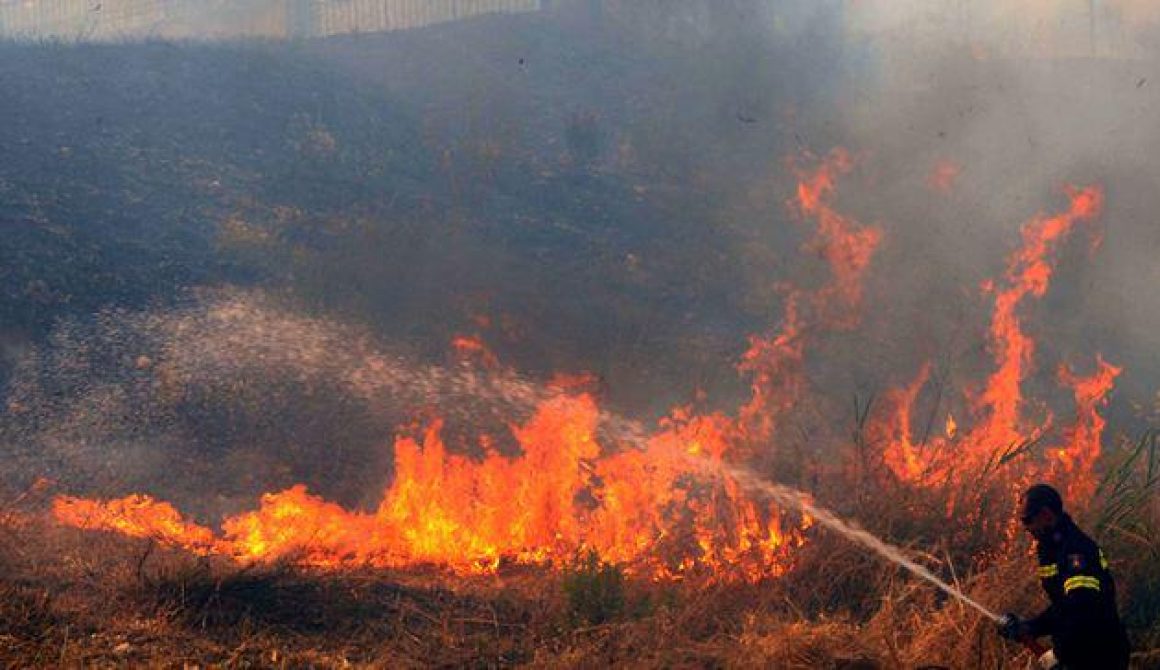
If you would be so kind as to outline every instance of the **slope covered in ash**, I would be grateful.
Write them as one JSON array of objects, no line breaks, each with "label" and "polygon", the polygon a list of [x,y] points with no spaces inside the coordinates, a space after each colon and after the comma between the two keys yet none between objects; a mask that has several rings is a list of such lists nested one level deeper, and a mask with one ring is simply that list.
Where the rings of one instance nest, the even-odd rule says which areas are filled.
[{"label": "slope covered in ash", "polygon": [[[705,387],[736,389],[735,360],[748,333],[768,323],[779,297],[770,289],[769,270],[794,252],[799,230],[770,231],[769,219],[784,217],[781,194],[764,182],[782,166],[788,134],[778,130],[778,100],[822,90],[806,76],[791,82],[772,54],[805,59],[798,45],[773,41],[759,54],[727,48],[721,35],[636,43],[629,27],[572,25],[559,16],[488,17],[411,32],[300,43],[4,44],[0,76],[6,94],[0,102],[0,218],[8,235],[0,254],[0,379],[9,381],[5,441],[27,466],[11,468],[17,480],[43,474],[97,488],[190,483],[211,454],[233,454],[238,463],[214,474],[238,500],[301,480],[350,505],[381,488],[383,445],[401,417],[338,393],[334,381],[304,380],[300,370],[259,370],[247,378],[245,394],[222,379],[174,398],[141,381],[179,325],[203,308],[205,291],[240,290],[281,297],[304,317],[324,316],[353,327],[322,338],[335,351],[344,338],[366,337],[419,360],[442,361],[455,335],[478,335],[507,363],[536,375],[562,370],[596,372],[612,403],[660,412]],[[264,313],[247,324],[257,331],[295,327]],[[748,74],[737,81],[721,75],[739,68]],[[352,344],[343,356],[375,349]]]},{"label": "slope covered in ash", "polygon": [[[346,325],[375,342],[348,346],[339,358],[386,347],[421,361],[444,361],[454,336],[478,336],[505,363],[536,377],[588,369],[598,375],[608,408],[653,417],[705,390],[715,406],[734,408],[746,391],[734,368],[750,333],[770,333],[783,317],[786,283],[817,287],[828,274],[818,248],[802,248],[812,228],[786,211],[797,177],[785,158],[848,144],[857,160],[835,199],[837,210],[884,229],[884,244],[865,277],[866,314],[859,331],[831,334],[805,360],[814,388],[836,398],[837,411],[815,406],[797,441],[804,453],[816,448],[818,427],[848,419],[847,399],[909,380],[926,360],[970,380],[988,372],[983,346],[990,303],[972,287],[998,274],[1024,220],[1058,204],[1061,182],[1108,184],[1106,253],[1093,257],[1075,243],[1066,252],[1055,289],[1030,315],[1043,355],[1029,383],[1056,393],[1057,364],[1108,351],[1127,369],[1121,383],[1138,394],[1153,393],[1147,310],[1131,310],[1158,267],[1144,259],[1155,242],[1146,151],[1125,152],[1125,128],[1155,101],[1138,64],[1100,61],[1026,64],[953,52],[910,70],[877,69],[870,48],[843,39],[836,13],[778,7],[779,16],[751,14],[760,3],[738,1],[707,15],[645,9],[599,23],[561,13],[489,17],[407,32],[292,43],[227,44],[3,45],[0,214],[7,236],[0,254],[0,376],[7,377],[34,347],[46,352],[8,395],[55,399],[33,420],[18,419],[11,441],[38,455],[45,425],[72,425],[64,435],[93,434],[77,416],[115,416],[104,400],[70,405],[74,358],[92,362],[85,397],[125,397],[131,418],[159,397],[137,389],[135,366],[157,322],[175,323],[206,308],[192,289],[239,287],[282,299],[304,318],[323,315],[345,325],[318,342],[355,338]],[[234,396],[207,393],[156,420],[166,438],[133,427],[136,442],[186,445],[191,454],[228,453],[243,445],[291,466],[252,468],[241,498],[298,482],[340,481],[354,472],[360,485],[322,492],[346,503],[379,489],[381,446],[399,418],[333,392],[334,380],[306,389],[297,371],[265,371],[237,411]],[[1089,106],[1070,84],[1081,70],[1087,86],[1122,103],[1110,111]],[[929,177],[945,163],[955,177],[937,189]],[[289,328],[280,313],[248,325]],[[93,449],[122,449],[116,432]],[[1110,416],[1131,418],[1133,407],[1118,402]]]},{"label": "slope covered in ash", "polygon": [[[383,99],[351,88],[286,48],[233,46],[217,47],[155,43],[115,45],[4,45],[1,137],[5,158],[0,168],[0,214],[6,225],[3,308],[5,326],[41,336],[54,319],[69,314],[87,314],[104,305],[132,306],[167,298],[183,287],[233,281],[254,282],[271,276],[264,264],[222,252],[222,221],[243,208],[306,207],[318,218],[349,208],[364,190],[387,183],[414,201],[431,168],[422,151],[415,149],[413,123]],[[326,151],[330,139],[312,134],[311,118],[335,115],[341,100],[343,148],[324,166],[310,160],[311,152]],[[310,236],[306,227],[286,234]]]},{"label": "slope covered in ash", "polygon": [[5,372],[18,351],[44,337],[57,317],[88,314],[105,305],[135,306],[170,300],[187,287],[231,283],[284,287],[327,310],[336,310],[432,353],[481,314],[506,317],[520,335],[493,344],[532,368],[608,368],[608,351],[631,348],[643,372],[676,353],[675,329],[693,329],[722,347],[766,317],[768,307],[747,299],[735,255],[737,221],[725,214],[736,190],[774,170],[784,152],[774,100],[811,89],[784,90],[785,62],[771,65],[770,52],[726,53],[720,40],[633,47],[626,31],[581,29],[548,16],[486,18],[400,34],[355,37],[301,44],[4,45],[0,183],[0,212],[9,237],[2,253]]}]

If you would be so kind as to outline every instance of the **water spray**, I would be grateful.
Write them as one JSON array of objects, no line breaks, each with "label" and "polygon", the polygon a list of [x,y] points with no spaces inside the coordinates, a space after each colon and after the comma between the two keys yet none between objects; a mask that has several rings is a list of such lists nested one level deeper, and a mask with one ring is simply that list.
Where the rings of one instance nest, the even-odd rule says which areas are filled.
[{"label": "water spray", "polygon": [[1004,618],[940,579],[927,568],[906,557],[899,548],[885,542],[863,529],[854,526],[838,517],[832,512],[813,503],[806,494],[796,489],[766,481],[748,469],[722,464],[719,469],[746,488],[770,497],[779,503],[796,509],[807,514],[815,520],[855,543],[902,567],[932,584],[949,595],[970,606],[997,624],[1001,624]]},{"label": "water spray", "polygon": [[[751,492],[765,496],[784,506],[809,515],[814,520],[858,545],[903,568],[977,611],[997,624],[1002,624],[1003,618],[941,579],[928,569],[909,558],[898,547],[888,544],[864,529],[855,526],[813,502],[808,494],[794,488],[771,482],[745,467],[723,463],[681,451],[675,455],[696,469],[713,477],[729,477]],[[423,371],[410,371],[400,376],[409,377],[407,386],[414,390],[417,383],[426,390],[463,395],[514,406],[532,406],[550,397],[553,393],[517,375],[481,376],[468,369],[450,370],[433,367]],[[603,410],[600,416],[603,432],[615,440],[643,450],[649,435],[637,421]]]},{"label": "water spray", "polygon": [[[477,401],[490,406],[526,410],[554,397],[558,393],[512,372],[494,371],[482,373],[470,367],[417,366],[403,358],[377,351],[365,340],[333,323],[288,315],[249,294],[242,293],[162,320],[160,326],[147,318],[138,326],[146,332],[160,331],[181,345],[169,346],[169,366],[187,380],[218,377],[223,369],[237,369],[252,360],[270,361],[273,357],[284,364],[308,370],[326,363],[354,395],[369,400],[422,401],[435,397]],[[672,455],[709,477],[732,479],[750,491],[808,515],[826,527],[916,575],[998,623],[1003,619],[905,556],[900,549],[847,522],[812,501],[803,491],[767,481],[752,470],[680,451]],[[609,440],[644,450],[651,436],[639,422],[604,410],[599,414],[600,434]],[[448,403],[470,414],[480,407],[469,402]]]}]

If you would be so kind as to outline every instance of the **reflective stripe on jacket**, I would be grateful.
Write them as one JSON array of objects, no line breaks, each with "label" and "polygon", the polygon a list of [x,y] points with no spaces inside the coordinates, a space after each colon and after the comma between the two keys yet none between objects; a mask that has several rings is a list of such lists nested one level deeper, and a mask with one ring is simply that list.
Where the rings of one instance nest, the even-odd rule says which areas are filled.
[{"label": "reflective stripe on jacket", "polygon": [[1062,665],[1072,670],[1127,668],[1129,652],[1127,637],[1116,610],[1115,584],[1104,552],[1064,514],[1050,540],[1038,543],[1037,550],[1039,561],[1037,576],[1051,603],[1047,610],[1028,622],[1033,636],[1051,635],[1056,656]]}]

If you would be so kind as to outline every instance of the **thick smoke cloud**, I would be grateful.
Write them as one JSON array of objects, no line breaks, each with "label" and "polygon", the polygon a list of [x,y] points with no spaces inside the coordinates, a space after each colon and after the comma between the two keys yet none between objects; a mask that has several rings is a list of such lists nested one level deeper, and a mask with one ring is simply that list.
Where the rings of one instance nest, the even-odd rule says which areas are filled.
[{"label": "thick smoke cloud", "polygon": [[[173,464],[213,453],[232,460],[211,515],[243,504],[258,493],[302,480],[349,505],[373,500],[387,476],[390,435],[404,416],[374,407],[345,381],[388,343],[422,364],[441,361],[453,336],[478,333],[505,363],[542,380],[556,371],[592,370],[608,406],[650,420],[683,402],[733,409],[749,390],[734,368],[750,334],[777,330],[787,283],[816,288],[827,280],[827,264],[801,248],[813,225],[789,212],[797,167],[839,145],[852,151],[855,169],[839,181],[834,208],[885,233],[870,269],[861,325],[851,332],[815,334],[806,356],[815,397],[796,419],[802,444],[848,435],[851,393],[862,400],[912,378],[924,361],[934,361],[937,378],[968,386],[988,371],[985,335],[989,305],[979,283],[1000,275],[1027,219],[1063,207],[1065,184],[1101,184],[1108,192],[1103,216],[1064,245],[1052,291],[1028,310],[1029,331],[1042,345],[1033,384],[1054,401],[1056,365],[1091,366],[1097,351],[1125,369],[1111,410],[1113,430],[1134,431],[1139,418],[1131,403],[1150,404],[1160,372],[1160,226],[1156,226],[1160,95],[1160,13],[1145,1],[1098,3],[1094,22],[1083,3],[824,1],[689,0],[680,2],[559,2],[541,13],[480,19],[387,35],[358,35],[285,45],[116,45],[99,48],[101,68],[87,70],[82,52],[7,46],[48,73],[69,62],[56,89],[96,90],[48,104],[45,80],[4,75],[19,90],[4,103],[14,131],[3,144],[36,147],[36,167],[54,175],[67,156],[93,156],[93,170],[76,169],[87,196],[131,191],[100,168],[113,155],[133,185],[148,171],[157,205],[144,214],[109,195],[76,230],[102,232],[83,246],[100,271],[14,276],[4,307],[22,327],[0,329],[0,355],[15,411],[6,437],[28,474],[47,470],[78,484],[116,491],[181,480]],[[202,361],[213,374],[190,381],[176,397],[149,394],[159,378],[153,352],[219,337],[205,316],[216,303],[182,304],[188,287],[255,287],[246,297],[290,294],[294,315],[261,302],[239,333],[274,343],[269,351],[221,346]],[[0,185],[41,208],[10,205],[44,248],[72,238],[49,229],[64,220],[41,179],[29,180],[12,168]],[[126,223],[180,232],[164,249],[113,239]],[[145,258],[169,274],[127,273],[128,258]],[[341,353],[304,362],[295,356],[312,342]],[[96,277],[129,296],[83,293]],[[248,356],[230,374],[217,368],[233,349]],[[19,237],[14,257],[30,257],[42,247]],[[264,380],[235,390],[217,383],[248,375]],[[77,360],[93,369],[84,383],[68,376]],[[163,80],[171,94],[149,93]]]},{"label": "thick smoke cloud", "polygon": [[[1017,227],[1035,213],[1058,207],[1065,184],[1099,184],[1107,188],[1107,206],[1095,234],[1103,244],[1093,253],[1079,240],[1065,251],[1054,288],[1031,322],[1044,347],[1043,376],[1053,373],[1053,359],[1081,359],[1101,350],[1127,368],[1120,385],[1124,398],[1145,398],[1154,391],[1157,366],[1153,353],[1160,345],[1157,296],[1150,288],[1160,279],[1160,230],[1155,226],[1156,198],[1150,186],[1160,175],[1160,166],[1154,157],[1160,132],[1149,120],[1160,106],[1160,93],[1154,85],[1156,54],[1151,38],[1160,22],[1160,14],[1151,3],[865,3],[850,11],[851,37],[866,41],[875,60],[873,79],[848,89],[843,121],[854,143],[867,153],[875,194],[850,197],[850,208],[879,215],[896,240],[883,265],[905,269],[896,273],[884,268],[885,293],[901,301],[918,301],[924,314],[940,313],[957,302],[952,285],[967,286],[997,270],[1004,254],[1017,242]],[[922,191],[942,164],[953,166],[953,177],[944,192]],[[1126,401],[1117,407],[1121,419],[1127,414]]]}]

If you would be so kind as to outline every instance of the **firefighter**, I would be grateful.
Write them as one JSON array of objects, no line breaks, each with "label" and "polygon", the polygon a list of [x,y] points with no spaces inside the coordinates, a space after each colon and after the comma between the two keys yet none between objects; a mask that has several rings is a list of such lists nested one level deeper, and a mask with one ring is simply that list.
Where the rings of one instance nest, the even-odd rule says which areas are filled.
[{"label": "firefighter", "polygon": [[999,632],[1005,638],[1024,642],[1033,648],[1036,637],[1052,636],[1053,649],[1041,657],[1042,667],[1072,670],[1119,670],[1128,668],[1130,651],[1127,636],[1117,613],[1114,582],[1104,554],[1094,541],[1078,528],[1064,510],[1061,495],[1053,488],[1043,483],[1028,488],[1023,498],[1022,523],[1036,541],[1038,559],[1037,576],[1051,604],[1035,618],[1024,620],[1010,613],[1004,617]]}]

